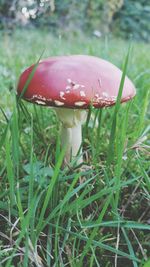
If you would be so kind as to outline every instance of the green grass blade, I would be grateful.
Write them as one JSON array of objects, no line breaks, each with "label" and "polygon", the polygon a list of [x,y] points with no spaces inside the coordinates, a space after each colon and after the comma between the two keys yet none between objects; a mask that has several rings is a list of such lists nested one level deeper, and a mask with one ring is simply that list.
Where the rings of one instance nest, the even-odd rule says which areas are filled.
[{"label": "green grass blade", "polygon": [[43,55],[44,51],[45,50],[43,50],[39,58],[36,63],[35,63],[31,72],[29,75],[29,76],[25,84],[21,93],[18,98],[18,103],[21,99],[21,97],[22,99],[24,95],[27,90],[30,83],[35,73],[39,63]]},{"label": "green grass blade", "polygon": [[4,130],[2,136],[1,134],[0,145],[0,151],[1,149],[5,143],[6,135],[7,137],[7,132],[9,128],[9,125],[7,124]]},{"label": "green grass blade", "polygon": [[142,165],[141,159],[138,157],[137,158],[137,162],[140,168],[142,175],[144,179],[149,192],[150,192],[150,177],[149,176]]},{"label": "green grass blade", "polygon": [[30,204],[33,197],[33,189],[34,181],[33,166],[33,119],[31,116],[31,134],[30,149],[31,147],[30,156],[30,172],[29,187],[28,202],[28,208],[30,208]]},{"label": "green grass blade", "polygon": [[10,189],[10,202],[11,208],[12,208],[15,202],[15,177],[13,165],[11,157],[11,152],[10,141],[8,137],[6,140],[6,165],[7,177]]},{"label": "green grass blade", "polygon": [[[83,266],[83,260],[85,256],[88,252],[90,248],[90,247],[92,244],[92,242],[96,235],[97,235],[98,227],[95,227],[90,235],[90,237],[89,237],[85,247],[84,247],[81,257],[80,256],[79,266]],[[112,195],[109,195],[109,196],[105,202],[104,206],[100,214],[98,220],[97,218],[97,223],[100,223],[102,220],[108,208],[108,207],[110,204],[111,198],[112,200]]]},{"label": "green grass blade", "polygon": [[53,189],[57,181],[58,175],[59,174],[63,159],[65,154],[66,149],[65,146],[61,153],[58,159],[58,161],[55,168],[53,177],[52,178],[48,187],[47,191],[43,205],[39,219],[38,224],[36,228],[37,232],[37,234],[38,236],[40,232],[43,225],[43,220],[45,213],[46,210],[52,194]]},{"label": "green grass blade", "polygon": [[[99,241],[91,240],[92,245],[95,247],[103,248],[103,249],[111,252],[116,254],[127,258],[133,260],[137,262],[140,262],[140,260],[136,257],[131,256],[131,255],[124,252],[118,249],[116,249]],[[69,231],[64,228],[60,226],[59,225],[59,229],[66,233],[67,233],[73,236],[78,238],[80,240],[84,240],[82,241],[88,242],[88,238],[80,234],[74,232],[70,230]],[[54,224],[50,223],[48,224],[55,228],[57,226]]]},{"label": "green grass blade", "polygon": [[133,229],[146,230],[150,231],[150,225],[146,224],[138,223],[134,221],[118,220],[120,221],[116,220],[118,221],[108,221],[97,224],[97,223],[92,221],[85,224],[86,223],[82,222],[82,227],[85,228],[93,228],[97,226],[106,227],[113,227],[117,228],[119,223],[120,227],[128,229]]},{"label": "green grass blade", "polygon": [[110,165],[114,157],[114,147],[116,131],[117,119],[117,115],[120,108],[121,102],[121,98],[123,90],[125,78],[127,70],[128,63],[129,59],[130,51],[131,47],[129,47],[127,55],[125,61],[123,69],[122,76],[121,80],[118,94],[117,99],[115,106],[113,117],[111,131],[108,150],[107,162],[107,166],[111,166]]},{"label": "green grass blade", "polygon": [[[131,243],[124,228],[120,229],[122,230],[124,237],[128,246],[129,251],[131,256],[134,258],[135,256],[135,254]],[[137,262],[133,260],[132,263],[133,261],[133,266],[136,267],[138,267]]]},{"label": "green grass blade", "polygon": [[[116,144],[117,142],[117,155],[115,171],[115,178],[116,176],[115,183],[117,185],[119,185],[121,182],[122,167],[123,155],[125,147],[126,138],[126,134],[128,123],[129,114],[130,104],[128,105],[126,105],[126,110],[125,108],[124,113],[121,118],[120,123],[121,124],[119,128],[119,133],[117,137]],[[120,189],[118,190],[117,190],[114,197],[115,203],[115,209],[117,210],[119,202],[120,193]]]}]

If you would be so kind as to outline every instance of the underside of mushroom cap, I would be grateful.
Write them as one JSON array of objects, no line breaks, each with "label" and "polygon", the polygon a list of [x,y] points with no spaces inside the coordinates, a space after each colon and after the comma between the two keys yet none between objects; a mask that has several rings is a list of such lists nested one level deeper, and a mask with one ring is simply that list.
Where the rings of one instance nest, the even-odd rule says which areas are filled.
[{"label": "underside of mushroom cap", "polygon": [[[74,55],[70,56],[64,56],[54,57],[43,60],[39,63],[33,76],[23,97],[27,101],[41,105],[50,106],[69,108],[74,108],[84,109],[89,108],[92,104],[95,108],[99,108],[114,105],[116,101],[122,75],[122,71],[108,61],[95,57],[83,55]],[[121,102],[125,102],[134,97],[136,93],[134,85],[126,75],[124,84]],[[25,70],[20,77],[17,90],[19,95],[21,93],[33,69],[34,65]]]}]

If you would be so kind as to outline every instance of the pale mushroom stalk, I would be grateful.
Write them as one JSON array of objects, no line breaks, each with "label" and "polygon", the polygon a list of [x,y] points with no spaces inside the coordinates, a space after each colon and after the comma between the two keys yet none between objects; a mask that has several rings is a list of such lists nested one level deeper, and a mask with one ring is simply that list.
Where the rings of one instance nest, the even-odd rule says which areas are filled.
[{"label": "pale mushroom stalk", "polygon": [[82,142],[82,125],[86,120],[87,115],[87,111],[85,110],[68,109],[60,108],[55,108],[55,110],[59,118],[62,123],[61,132],[61,143],[62,147],[66,147],[66,151],[65,160],[66,163],[70,163],[70,159],[75,159],[75,157],[78,157],[77,162],[79,164],[83,162],[83,158],[81,146]]}]

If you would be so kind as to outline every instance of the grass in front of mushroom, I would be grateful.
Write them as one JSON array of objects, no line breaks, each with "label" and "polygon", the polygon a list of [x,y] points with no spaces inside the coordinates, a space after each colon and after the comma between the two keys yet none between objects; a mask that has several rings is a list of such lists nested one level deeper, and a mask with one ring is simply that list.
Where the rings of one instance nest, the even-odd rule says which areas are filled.
[{"label": "grass in front of mushroom", "polygon": [[150,61],[148,56],[150,45],[134,43],[128,65],[127,74],[135,82],[137,89],[137,96],[132,102],[121,106],[115,121],[114,112],[115,108],[99,110],[92,110],[90,118],[83,128],[83,137],[84,157],[87,164],[90,168],[80,171],[74,163],[68,168],[61,169],[64,152],[60,150],[59,129],[59,123],[53,110],[25,103],[21,101],[19,106],[16,102],[14,91],[16,87],[17,79],[23,69],[37,60],[41,54],[44,40],[45,50],[44,57],[65,54],[88,54],[103,57],[120,67],[125,60],[128,44],[123,41],[112,38],[108,40],[89,38],[84,36],[61,38],[53,37],[47,33],[35,31],[17,31],[11,36],[1,33],[0,55],[1,59],[0,70],[1,91],[0,89],[0,105],[1,109],[0,118],[0,177],[1,181],[0,186],[0,265],[5,266],[85,266],[143,266],[143,262],[148,260],[150,248],[150,208],[149,204],[150,196],[149,159],[150,155],[149,146],[150,129],[149,122],[150,111],[148,106],[149,102],[149,70]]}]

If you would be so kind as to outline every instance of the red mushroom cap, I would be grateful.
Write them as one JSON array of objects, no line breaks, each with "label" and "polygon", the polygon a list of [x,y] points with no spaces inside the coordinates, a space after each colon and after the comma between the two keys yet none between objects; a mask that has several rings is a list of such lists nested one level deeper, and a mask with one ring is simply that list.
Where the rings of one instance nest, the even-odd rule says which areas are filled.
[{"label": "red mushroom cap", "polygon": [[[108,106],[115,104],[117,97],[122,75],[122,71],[112,64],[102,59],[96,57],[83,55],[74,55],[70,56],[62,56],[49,58],[44,60],[39,63],[33,76],[23,97],[27,101],[43,105],[70,108],[88,108],[91,104],[96,108]],[[126,102],[135,96],[136,92],[133,84],[127,76],[125,79],[121,102]],[[17,90],[20,95],[28,78],[33,69],[34,65],[33,65],[24,71],[20,77]]]}]

